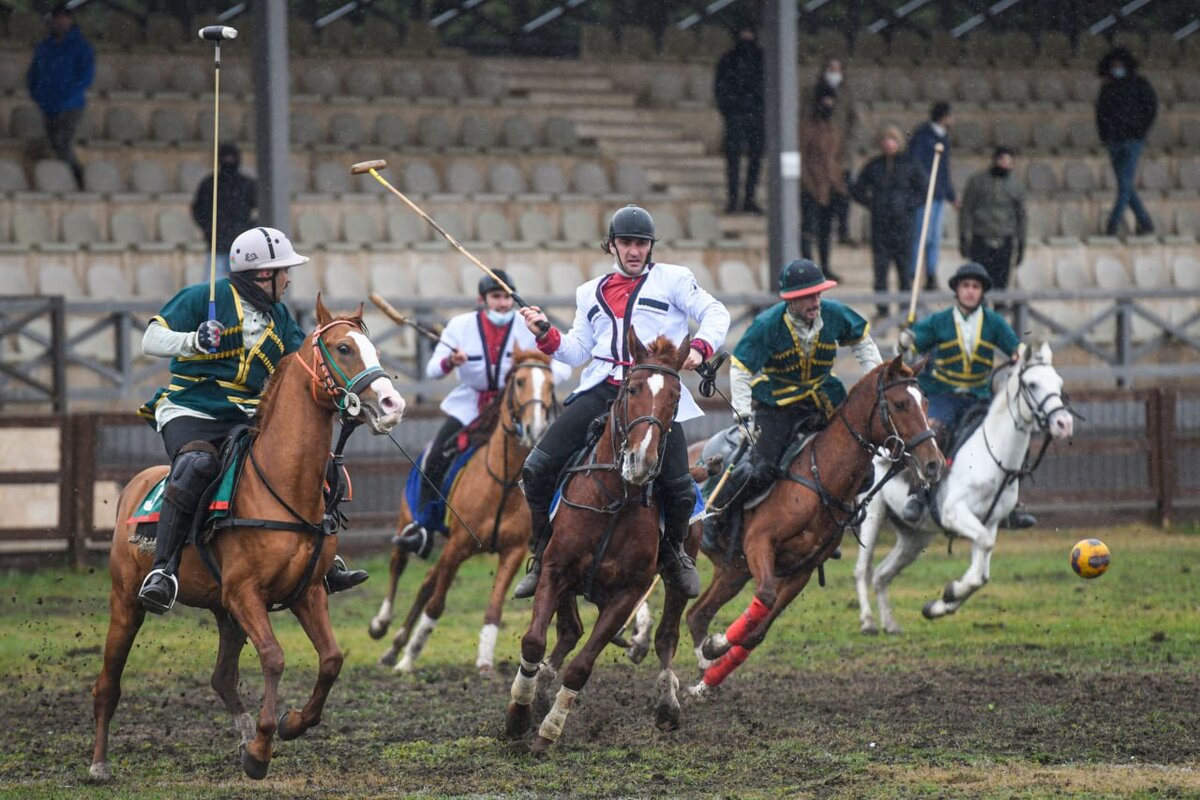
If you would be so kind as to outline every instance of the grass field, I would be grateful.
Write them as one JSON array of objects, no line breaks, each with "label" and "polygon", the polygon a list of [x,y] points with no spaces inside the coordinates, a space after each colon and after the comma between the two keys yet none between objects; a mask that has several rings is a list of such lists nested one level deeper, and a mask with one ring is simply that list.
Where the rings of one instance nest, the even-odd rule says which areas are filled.
[{"label": "grass field", "polygon": [[[278,743],[269,778],[259,784],[242,777],[236,758],[237,738],[218,699],[208,685],[217,634],[210,614],[188,609],[148,620],[131,655],[110,745],[114,782],[98,787],[86,782],[93,733],[90,693],[107,624],[107,572],[46,571],[0,578],[0,797],[307,797],[369,796],[1024,797],[1200,797],[1200,538],[1194,531],[1164,533],[1148,527],[1098,531],[1114,552],[1108,574],[1091,582],[1074,577],[1066,562],[1071,543],[1095,531],[1002,532],[990,583],[956,615],[932,624],[921,619],[920,606],[965,570],[968,550],[961,542],[949,556],[941,540],[892,586],[893,605],[907,633],[899,638],[859,635],[852,577],[853,542],[828,569],[828,587],[810,586],[715,700],[685,703],[681,730],[664,735],[653,728],[654,657],[635,667],[614,647],[601,658],[554,751],[542,760],[501,735],[519,637],[528,621],[528,602],[510,602],[497,649],[497,676],[483,680],[473,670],[477,633],[495,559],[482,557],[468,564],[450,596],[447,611],[411,677],[375,666],[383,646],[365,633],[383,592],[383,557],[370,562],[372,582],[330,603],[346,663],[321,725],[296,742]],[[294,619],[285,614],[274,617],[288,659],[281,697],[295,707],[307,697],[315,671],[315,656]],[[257,659],[248,647],[243,658],[243,696],[253,707],[262,692]],[[698,677],[686,633],[676,664],[685,685]],[[401,581],[402,613],[423,572],[417,564]],[[747,592],[717,619],[723,626],[745,607]]]}]

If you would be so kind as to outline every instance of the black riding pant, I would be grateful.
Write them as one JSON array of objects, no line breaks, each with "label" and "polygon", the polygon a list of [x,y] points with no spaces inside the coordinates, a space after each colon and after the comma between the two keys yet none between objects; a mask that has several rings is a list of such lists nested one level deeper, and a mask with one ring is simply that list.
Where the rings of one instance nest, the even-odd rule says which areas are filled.
[{"label": "black riding pant", "polygon": [[450,416],[444,422],[435,435],[424,464],[424,471],[427,479],[420,484],[420,504],[423,508],[435,495],[433,485],[440,485],[455,455],[454,451],[450,449],[450,442],[465,427],[457,418]]},{"label": "black riding pant", "polygon": [[239,423],[225,420],[215,420],[184,416],[168,422],[161,431],[166,452],[171,461],[171,468],[163,497],[157,529],[156,551],[154,568],[174,573],[178,566],[178,556],[194,518],[200,498],[210,482],[218,475],[220,464],[217,456],[202,449],[191,449],[181,452],[191,442],[206,442],[218,453],[230,431]]}]

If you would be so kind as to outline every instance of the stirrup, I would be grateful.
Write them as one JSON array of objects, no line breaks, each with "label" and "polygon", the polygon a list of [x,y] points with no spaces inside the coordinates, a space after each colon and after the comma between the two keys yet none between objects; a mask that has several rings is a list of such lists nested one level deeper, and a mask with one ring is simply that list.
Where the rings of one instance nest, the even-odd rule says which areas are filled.
[{"label": "stirrup", "polygon": [[[534,596],[540,576],[541,566],[541,558],[533,557],[529,561],[525,575],[514,590],[513,597],[516,599],[526,599]],[[531,582],[531,586],[523,588],[527,582]]]},{"label": "stirrup", "polygon": [[[178,581],[175,576],[163,569],[159,568],[150,571],[144,579],[138,594],[139,599],[146,610],[156,614],[165,614],[172,609],[178,593]],[[158,602],[147,597],[146,592],[149,587],[151,578],[156,575],[161,575],[169,581],[171,586],[171,594],[170,599],[165,606]]]},{"label": "stirrup", "polygon": [[414,521],[409,523],[401,533],[393,538],[393,543],[399,546],[423,559],[427,558],[432,550],[435,536],[423,526]]}]

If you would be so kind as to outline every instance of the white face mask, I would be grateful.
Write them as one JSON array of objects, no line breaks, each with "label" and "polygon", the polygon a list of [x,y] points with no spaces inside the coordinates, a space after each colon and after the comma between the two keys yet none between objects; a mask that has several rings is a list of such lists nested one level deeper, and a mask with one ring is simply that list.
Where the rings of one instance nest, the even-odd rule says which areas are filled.
[{"label": "white face mask", "polygon": [[512,308],[506,312],[502,312],[489,309],[486,313],[490,322],[497,326],[503,326],[511,322],[516,312]]},{"label": "white face mask", "polygon": [[841,73],[837,72],[826,71],[823,76],[825,83],[835,89],[839,86],[842,81],[843,77]]}]

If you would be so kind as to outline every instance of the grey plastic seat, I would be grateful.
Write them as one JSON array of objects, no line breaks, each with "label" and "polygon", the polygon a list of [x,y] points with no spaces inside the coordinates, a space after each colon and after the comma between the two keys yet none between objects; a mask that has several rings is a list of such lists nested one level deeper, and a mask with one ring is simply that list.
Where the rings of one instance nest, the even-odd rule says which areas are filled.
[{"label": "grey plastic seat", "polygon": [[1139,178],[1139,186],[1143,189],[1153,191],[1166,191],[1174,187],[1170,172],[1169,163],[1164,160],[1142,160]]},{"label": "grey plastic seat", "polygon": [[338,113],[331,118],[329,126],[329,141],[336,146],[346,148],[358,147],[368,139],[360,117],[353,113]]},{"label": "grey plastic seat", "polygon": [[491,164],[488,168],[488,184],[491,192],[496,194],[513,195],[527,192],[527,183],[524,174],[520,168],[514,164],[505,162]]},{"label": "grey plastic seat", "polygon": [[1048,163],[1040,162],[1030,162],[1026,170],[1026,184],[1031,194],[1054,194],[1059,188],[1058,178],[1053,168]]},{"label": "grey plastic seat", "polygon": [[491,243],[500,244],[511,242],[514,238],[512,227],[508,219],[503,213],[493,210],[486,210],[479,213],[476,220],[477,234],[478,240]]},{"label": "grey plastic seat", "polygon": [[1059,225],[1062,235],[1067,237],[1084,238],[1088,235],[1090,228],[1085,211],[1082,207],[1076,204],[1066,204],[1059,209]]},{"label": "grey plastic seat", "polygon": [[995,146],[1005,146],[1015,150],[1023,150],[1026,140],[1026,133],[1023,127],[1012,119],[1000,118],[994,122],[992,132],[992,141]]},{"label": "grey plastic seat", "polygon": [[10,116],[10,134],[13,139],[24,142],[39,140],[45,138],[45,130],[43,118],[40,112],[34,106],[17,106],[12,109]]},{"label": "grey plastic seat", "polygon": [[63,214],[60,222],[61,230],[61,240],[65,243],[82,245],[95,244],[101,240],[100,227],[90,211],[83,209],[73,209]]},{"label": "grey plastic seat", "polygon": [[140,216],[137,212],[127,209],[115,211],[110,217],[109,224],[109,240],[115,243],[130,246],[145,244],[151,240]]},{"label": "grey plastic seat", "polygon": [[922,99],[929,103],[947,101],[956,96],[952,82],[943,75],[935,73],[925,76],[922,85]]},{"label": "grey plastic seat", "polygon": [[[1193,71],[1183,71],[1175,73],[1175,79],[1178,101],[1194,104],[1200,103],[1200,75]],[[1193,45],[1191,58],[1195,59],[1195,49]]]},{"label": "grey plastic seat", "polygon": [[350,176],[347,168],[342,163],[331,161],[325,161],[318,164],[313,173],[313,190],[319,194],[334,194],[339,195],[351,193],[352,189]]},{"label": "grey plastic seat", "polygon": [[611,193],[611,187],[607,173],[600,164],[588,162],[576,164],[572,171],[572,185],[577,193],[595,196]]},{"label": "grey plastic seat", "polygon": [[688,93],[691,100],[708,108],[715,107],[713,75],[709,70],[694,71],[688,80]]},{"label": "grey plastic seat", "polygon": [[1096,258],[1094,265],[1094,271],[1097,287],[1104,289],[1112,290],[1128,288],[1132,282],[1125,264],[1113,256],[1103,255]]},{"label": "grey plastic seat", "polygon": [[547,293],[546,279],[543,271],[529,264],[516,262],[507,264],[506,269],[520,292],[530,296],[539,296]]},{"label": "grey plastic seat", "polygon": [[364,99],[382,97],[385,93],[385,81],[382,73],[371,64],[363,64],[356,66],[354,72],[347,75],[345,82],[346,93],[351,96]]},{"label": "grey plastic seat", "polygon": [[472,115],[464,118],[461,124],[461,137],[463,146],[474,150],[488,150],[494,147],[498,138],[496,132],[487,120],[477,116]]},{"label": "grey plastic seat", "polygon": [[1067,133],[1070,144],[1074,149],[1088,151],[1098,148],[1100,144],[1094,121],[1078,119],[1068,123]]},{"label": "grey plastic seat", "polygon": [[674,242],[685,238],[682,226],[674,211],[669,210],[656,211],[653,215],[655,223],[655,232],[658,239],[663,241]]},{"label": "grey plastic seat", "polygon": [[694,207],[688,210],[688,230],[692,239],[708,242],[718,241],[721,237],[721,231],[720,222],[715,213],[709,207]]},{"label": "grey plastic seat", "polygon": [[340,91],[340,81],[337,74],[332,68],[325,66],[311,66],[300,73],[300,83],[301,93],[326,98],[336,96]]},{"label": "grey plastic seat", "polygon": [[[222,65],[221,72],[221,87],[222,97],[227,91],[232,97],[250,95],[254,90],[251,74],[247,67],[237,64],[227,65]],[[208,90],[211,78],[206,71],[205,76],[206,83],[204,91]]]},{"label": "grey plastic seat", "polygon": [[325,214],[312,210],[307,210],[299,213],[296,217],[295,229],[297,238],[303,245],[313,247],[320,247],[334,240],[335,236],[333,231]]},{"label": "grey plastic seat", "polygon": [[760,287],[757,275],[753,269],[743,261],[737,260],[726,260],[718,263],[717,278],[723,292],[732,293],[748,293],[758,291]]},{"label": "grey plastic seat", "polygon": [[347,242],[359,245],[367,245],[382,241],[383,237],[378,221],[373,215],[353,212],[345,212],[342,216],[342,239]]},{"label": "grey plastic seat", "polygon": [[1063,145],[1063,132],[1061,126],[1053,120],[1041,119],[1034,122],[1031,128],[1032,147],[1039,155],[1047,155],[1057,152]]},{"label": "grey plastic seat", "polygon": [[14,243],[28,247],[44,244],[56,240],[52,233],[49,219],[45,211],[40,206],[19,205],[13,210],[12,225],[12,238]]},{"label": "grey plastic seat", "polygon": [[389,241],[401,245],[411,245],[420,243],[428,240],[430,230],[426,223],[414,214],[407,212],[389,212],[386,217],[386,225]]},{"label": "grey plastic seat", "polygon": [[70,169],[66,163],[55,159],[43,159],[35,163],[33,176],[34,180],[34,187],[37,191],[61,194],[71,193],[77,191],[77,185]]},{"label": "grey plastic seat", "polygon": [[534,210],[527,210],[520,215],[518,225],[521,240],[536,245],[541,245],[556,238],[550,220],[541,212]]},{"label": "grey plastic seat", "polygon": [[429,194],[441,192],[441,181],[437,173],[429,163],[422,161],[409,161],[404,164],[403,171],[403,185],[406,193]]},{"label": "grey plastic seat", "polygon": [[160,212],[157,217],[158,240],[163,243],[175,246],[184,246],[199,240],[200,232],[187,213],[179,209],[167,209]]},{"label": "grey plastic seat", "polygon": [[23,169],[18,162],[10,159],[0,159],[0,194],[24,191],[28,190],[29,186],[27,178]]},{"label": "grey plastic seat", "polygon": [[306,147],[316,143],[322,139],[320,128],[315,119],[302,113],[291,114],[290,121],[290,138],[293,146]]},{"label": "grey plastic seat", "polygon": [[[460,242],[473,240],[474,236],[471,225],[472,220],[459,211],[453,209],[439,212],[438,221],[444,229]],[[439,235],[436,240],[442,241]]]},{"label": "grey plastic seat", "polygon": [[1174,257],[1172,264],[1173,283],[1179,288],[1196,289],[1200,288],[1200,258],[1189,254],[1179,254]]},{"label": "grey plastic seat", "polygon": [[1194,152],[1200,149],[1200,118],[1192,117],[1179,118],[1179,143],[1184,149]]},{"label": "grey plastic seat", "polygon": [[[219,121],[219,142],[242,140],[242,127],[243,117],[234,109],[222,106]],[[197,114],[196,132],[200,141],[211,143],[213,134],[213,108],[207,108]],[[249,118],[253,119],[252,113]]]},{"label": "grey plastic seat", "polygon": [[1200,192],[1200,160],[1183,161],[1179,165],[1178,184],[1180,189],[1186,192]]},{"label": "grey plastic seat", "polygon": [[376,118],[374,128],[374,138],[375,142],[388,148],[401,149],[409,143],[409,131],[402,117],[394,114],[381,114]]},{"label": "grey plastic seat", "polygon": [[898,103],[907,104],[913,102],[917,95],[915,82],[908,75],[901,73],[889,76],[883,87],[885,99]]},{"label": "grey plastic seat", "polygon": [[157,298],[170,297],[181,288],[170,271],[161,265],[157,264],[144,264],[135,269],[134,294],[139,297]]},{"label": "grey plastic seat", "polygon": [[583,275],[578,265],[568,262],[556,262],[549,265],[547,279],[547,285],[548,293],[554,296],[568,297],[573,296],[576,290],[584,281]]},{"label": "grey plastic seat", "polygon": [[664,68],[656,71],[652,75],[648,89],[649,100],[652,105],[658,107],[673,107],[686,97],[686,87],[683,76],[674,70]]},{"label": "grey plastic seat", "polygon": [[501,99],[507,91],[507,85],[503,76],[492,70],[475,68],[468,73],[468,81],[471,93],[474,97],[495,102]]},{"label": "grey plastic seat", "polygon": [[456,65],[442,64],[427,76],[426,86],[432,96],[455,102],[469,95],[465,79]]},{"label": "grey plastic seat", "polygon": [[[121,83],[117,64],[113,63],[111,59],[98,59],[95,64],[95,76],[89,91],[92,96],[107,95],[117,90]],[[20,70],[21,86],[25,86],[25,69]]]},{"label": "grey plastic seat", "polygon": [[15,94],[23,89],[25,85],[25,70],[16,60],[11,60],[0,63],[0,93],[7,94]]},{"label": "grey plastic seat", "polygon": [[179,164],[178,173],[178,190],[189,195],[193,195],[202,180],[211,174],[211,164],[206,164],[200,161],[185,161]]},{"label": "grey plastic seat", "polygon": [[535,165],[532,175],[532,188],[534,193],[555,195],[565,193],[567,189],[566,179],[561,169],[556,164],[540,163]]},{"label": "grey plastic seat", "polygon": [[446,168],[446,187],[451,194],[472,195],[482,193],[484,189],[484,179],[478,168],[473,163],[466,161],[454,161]]},{"label": "grey plastic seat", "polygon": [[123,178],[113,162],[105,160],[91,161],[84,166],[84,187],[86,191],[96,193],[109,195],[121,192],[125,189]]},{"label": "grey plastic seat", "polygon": [[1176,235],[1194,238],[1200,237],[1200,210],[1189,208],[1176,208],[1174,215],[1174,231]]},{"label": "grey plastic seat", "polygon": [[1096,176],[1091,167],[1086,162],[1076,161],[1068,161],[1064,169],[1064,181],[1066,190],[1071,193],[1084,194],[1096,191],[1098,187]]},{"label": "grey plastic seat", "polygon": [[388,260],[370,265],[368,269],[368,274],[372,290],[391,298],[402,298],[411,297],[415,292],[412,279],[407,269],[390,258]]},{"label": "grey plastic seat", "polygon": [[130,173],[131,187],[134,192],[151,195],[163,194],[173,190],[170,180],[162,165],[156,161],[146,160],[138,160],[132,165]]},{"label": "grey plastic seat", "polygon": [[952,133],[953,143],[957,149],[966,152],[974,153],[982,150],[987,142],[982,126],[978,123],[970,120],[962,120],[956,125]]},{"label": "grey plastic seat", "polygon": [[985,71],[977,70],[971,70],[964,74],[958,84],[958,95],[963,101],[973,104],[987,104],[992,98],[992,88]]},{"label": "grey plastic seat", "polygon": [[443,264],[435,262],[420,263],[416,269],[416,285],[419,296],[427,298],[446,297],[456,296],[459,291],[458,279],[454,271],[446,268]]},{"label": "grey plastic seat", "polygon": [[386,83],[390,93],[403,98],[412,99],[423,97],[425,93],[425,80],[421,71],[413,65],[406,63],[391,71],[386,78]]},{"label": "grey plastic seat", "polygon": [[1021,74],[1001,73],[995,88],[996,97],[998,101],[1020,104],[1026,104],[1030,99],[1030,89],[1029,84]]},{"label": "grey plastic seat", "polygon": [[[180,61],[171,69],[170,84],[171,90],[191,95],[198,95],[205,92],[211,92],[213,88],[213,74],[211,68],[206,70],[198,62]],[[222,75],[222,89],[227,89],[225,75]]]},{"label": "grey plastic seat", "polygon": [[1059,76],[1052,74],[1039,74],[1036,79],[1032,81],[1030,88],[1035,99],[1041,102],[1055,104],[1061,104],[1068,99],[1067,87]]},{"label": "grey plastic seat", "polygon": [[572,209],[564,212],[562,219],[562,239],[572,243],[588,246],[594,245],[601,237],[597,218],[594,212],[581,209]]},{"label": "grey plastic seat", "polygon": [[645,170],[640,164],[632,163],[623,163],[616,166],[614,177],[615,188],[618,193],[635,197],[647,194],[650,190],[649,179]]},{"label": "grey plastic seat", "polygon": [[363,298],[367,296],[368,292],[365,275],[349,263],[333,261],[326,266],[323,276],[323,289],[327,297],[342,298]]},{"label": "grey plastic seat", "polygon": [[570,151],[576,149],[579,145],[579,139],[574,124],[568,119],[561,117],[549,117],[544,124],[544,134],[546,146],[559,151]]},{"label": "grey plastic seat", "polygon": [[70,266],[63,264],[49,264],[40,268],[37,272],[37,283],[38,293],[42,295],[62,295],[68,299],[80,298],[84,296],[83,288],[75,272]]},{"label": "grey plastic seat", "polygon": [[455,143],[453,134],[449,124],[444,117],[435,115],[427,115],[420,118],[417,125],[417,140],[420,145],[428,148],[440,150],[451,146]]},{"label": "grey plastic seat", "polygon": [[113,141],[128,144],[138,143],[146,137],[145,127],[138,115],[128,108],[109,108],[105,115],[105,123],[106,139]]},{"label": "grey plastic seat", "polygon": [[154,140],[160,142],[168,144],[176,144],[194,139],[190,121],[182,112],[173,108],[158,108],[151,113],[151,130]]},{"label": "grey plastic seat", "polygon": [[526,117],[519,115],[514,115],[506,118],[503,124],[503,141],[507,147],[525,150],[538,146],[537,132],[532,122]]}]

